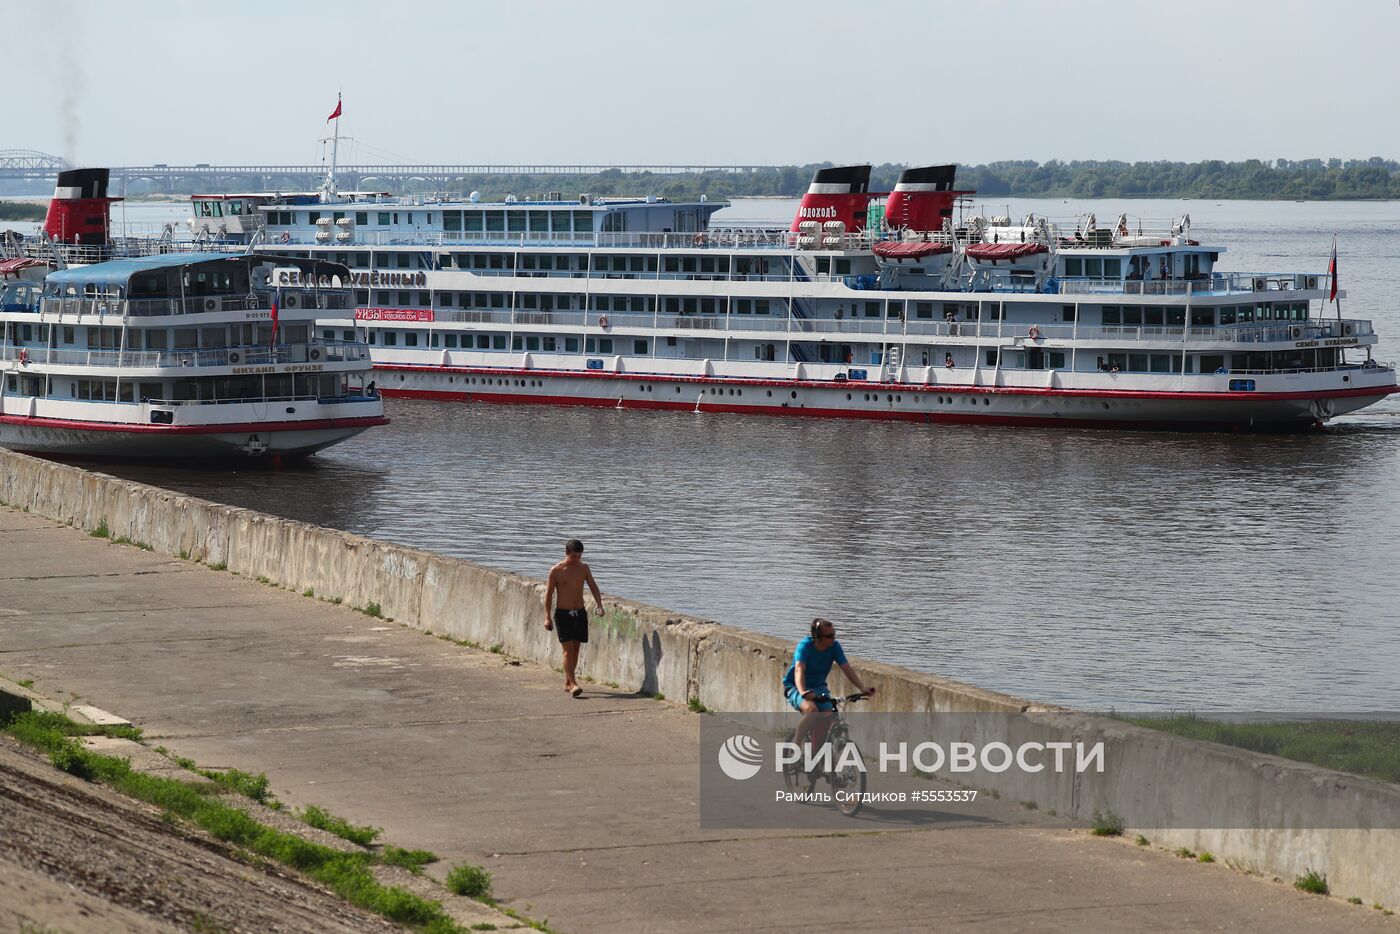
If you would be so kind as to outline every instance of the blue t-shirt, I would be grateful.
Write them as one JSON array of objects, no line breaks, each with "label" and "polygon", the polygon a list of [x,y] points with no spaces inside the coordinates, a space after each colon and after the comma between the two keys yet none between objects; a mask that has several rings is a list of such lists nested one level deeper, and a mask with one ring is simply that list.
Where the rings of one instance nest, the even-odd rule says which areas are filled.
[{"label": "blue t-shirt", "polygon": [[788,669],[782,681],[786,689],[795,688],[795,668],[797,661],[805,665],[804,686],[807,690],[822,692],[827,690],[826,680],[833,664],[846,664],[847,660],[839,642],[834,640],[828,649],[819,649],[811,636],[803,638],[797,645],[794,654],[794,663]]}]

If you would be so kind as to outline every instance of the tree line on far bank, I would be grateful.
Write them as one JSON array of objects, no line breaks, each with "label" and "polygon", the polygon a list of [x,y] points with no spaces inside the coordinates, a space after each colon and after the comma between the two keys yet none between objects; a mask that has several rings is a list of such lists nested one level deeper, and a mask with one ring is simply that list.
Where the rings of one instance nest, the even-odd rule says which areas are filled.
[{"label": "tree line on far bank", "polygon": [[[1198,162],[1037,161],[1027,160],[994,162],[984,165],[958,166],[957,187],[975,189],[981,197],[1142,198],[1184,198],[1262,200],[1373,200],[1400,199],[1400,162],[1375,157],[1364,160],[1320,159],[1228,162],[1217,160]],[[831,163],[775,167],[744,173],[711,172],[670,175],[635,174],[612,170],[594,175],[483,175],[465,179],[461,192],[476,190],[491,201],[509,195],[537,197],[556,190],[568,198],[584,192],[602,196],[655,195],[681,200],[768,196],[799,197],[806,189],[815,170]],[[871,190],[888,191],[894,186],[904,166],[884,163],[872,169]]]}]

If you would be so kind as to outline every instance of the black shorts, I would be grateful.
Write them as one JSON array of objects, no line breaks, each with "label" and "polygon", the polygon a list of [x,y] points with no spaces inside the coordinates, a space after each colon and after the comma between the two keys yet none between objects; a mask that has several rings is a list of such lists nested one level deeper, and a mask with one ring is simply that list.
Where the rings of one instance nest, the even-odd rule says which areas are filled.
[{"label": "black shorts", "polygon": [[556,608],[553,617],[557,636],[561,643],[575,641],[583,643],[588,643],[588,616],[585,609],[562,609]]}]

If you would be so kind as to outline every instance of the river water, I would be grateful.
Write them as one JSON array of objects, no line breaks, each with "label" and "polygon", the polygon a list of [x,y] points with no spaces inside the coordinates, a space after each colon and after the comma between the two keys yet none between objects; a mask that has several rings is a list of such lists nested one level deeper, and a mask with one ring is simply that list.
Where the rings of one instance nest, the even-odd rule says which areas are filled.
[{"label": "river water", "polygon": [[[1400,710],[1400,587],[1393,566],[1400,543],[1400,407],[1396,399],[1336,422],[1326,433],[1277,437],[968,427],[388,400],[393,423],[324,452],[302,468],[223,471],[104,465],[100,469],[206,497],[542,576],[568,537],[581,537],[603,590],[796,641],[815,614],[835,619],[846,651],[1041,700],[1092,709]],[[1106,224],[1122,209],[1154,219],[1192,211],[1198,240],[1228,246],[1221,266],[1240,271],[1325,271],[1334,232],[1339,239],[1345,315],[1374,318],[1382,338],[1381,359],[1400,357],[1400,315],[1388,275],[1400,253],[1400,203],[1108,202],[1011,201],[988,208],[1018,218],[1031,209],[1059,218],[1091,210]],[[787,220],[796,202],[755,200],[725,210],[728,217]]]}]

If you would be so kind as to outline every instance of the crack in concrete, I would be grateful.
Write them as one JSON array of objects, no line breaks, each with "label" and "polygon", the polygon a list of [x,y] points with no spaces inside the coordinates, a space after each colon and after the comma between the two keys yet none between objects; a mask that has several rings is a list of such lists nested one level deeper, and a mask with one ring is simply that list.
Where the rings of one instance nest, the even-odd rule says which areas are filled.
[{"label": "crack in concrete", "polygon": [[175,571],[186,573],[196,568],[182,566],[174,562],[166,562],[158,569],[127,572],[89,573],[81,574],[60,574],[21,576],[0,576],[0,581],[32,582],[37,581],[123,578],[154,575]]},{"label": "crack in concrete", "polygon": [[[623,714],[635,716],[635,712],[625,709],[608,709],[561,714],[463,719],[433,719],[389,721],[381,724],[351,723],[307,724],[212,732],[155,732],[149,727],[145,728],[144,735],[147,739],[214,739],[222,737],[268,735],[291,733],[380,730],[390,731],[425,726],[536,722],[581,717],[602,717]],[[655,713],[666,713],[670,711],[659,710]]]}]

